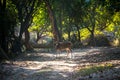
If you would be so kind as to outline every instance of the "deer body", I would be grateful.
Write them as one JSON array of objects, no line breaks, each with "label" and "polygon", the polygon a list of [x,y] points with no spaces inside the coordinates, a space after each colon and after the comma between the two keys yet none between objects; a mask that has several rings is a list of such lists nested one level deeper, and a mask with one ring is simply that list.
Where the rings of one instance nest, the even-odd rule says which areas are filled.
[{"label": "deer body", "polygon": [[58,51],[60,56],[60,52],[64,50],[66,50],[67,54],[67,57],[70,53],[72,58],[72,51],[71,46],[72,48],[72,43],[69,41],[65,41],[67,42],[58,42],[55,47],[57,51],[57,53]]}]

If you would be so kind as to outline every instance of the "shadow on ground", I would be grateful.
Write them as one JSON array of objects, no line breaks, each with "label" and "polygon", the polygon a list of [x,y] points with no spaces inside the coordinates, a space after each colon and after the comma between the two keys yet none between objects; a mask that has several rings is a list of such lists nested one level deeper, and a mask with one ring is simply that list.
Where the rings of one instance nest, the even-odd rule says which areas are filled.
[{"label": "shadow on ground", "polygon": [[91,50],[87,51],[88,54],[81,56],[78,57],[77,55],[78,58],[75,59],[75,62],[84,63],[96,63],[108,61],[115,60],[120,60],[120,48],[101,48],[96,50],[89,49]]}]

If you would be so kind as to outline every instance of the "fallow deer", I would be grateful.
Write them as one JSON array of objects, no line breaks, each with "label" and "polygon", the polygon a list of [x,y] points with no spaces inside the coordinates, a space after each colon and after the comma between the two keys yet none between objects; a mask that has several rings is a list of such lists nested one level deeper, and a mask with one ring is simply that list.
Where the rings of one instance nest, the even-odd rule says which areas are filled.
[{"label": "fallow deer", "polygon": [[72,48],[72,43],[70,41],[67,41],[63,42],[58,42],[55,47],[57,52],[59,52],[59,56],[60,54],[63,50],[66,50],[67,54],[67,58],[69,54],[71,54],[70,58],[74,57],[73,56],[71,46]]}]

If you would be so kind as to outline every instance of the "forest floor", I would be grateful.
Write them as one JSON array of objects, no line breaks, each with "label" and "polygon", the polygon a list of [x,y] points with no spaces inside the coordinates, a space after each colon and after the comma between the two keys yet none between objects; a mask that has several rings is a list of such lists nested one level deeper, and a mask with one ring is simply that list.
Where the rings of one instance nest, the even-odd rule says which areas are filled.
[{"label": "forest floor", "polygon": [[120,80],[120,48],[114,48],[110,47],[110,48],[101,47],[98,47],[94,48],[88,48],[78,49],[74,49],[72,53],[74,54],[74,59],[66,58],[66,52],[62,52],[59,57],[56,58],[55,52],[48,52],[45,50],[38,49],[32,52],[26,52],[17,58],[11,63],[8,61],[1,63],[0,72],[0,80]]}]

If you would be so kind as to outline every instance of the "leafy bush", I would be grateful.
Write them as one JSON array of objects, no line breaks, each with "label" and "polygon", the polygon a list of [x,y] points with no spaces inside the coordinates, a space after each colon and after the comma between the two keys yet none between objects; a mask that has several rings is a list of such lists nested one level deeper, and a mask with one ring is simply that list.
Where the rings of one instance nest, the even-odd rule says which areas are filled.
[{"label": "leafy bush", "polygon": [[[104,46],[110,46],[110,42],[107,38],[106,36],[102,35],[96,35],[94,38],[95,47],[96,46],[101,46],[99,47]],[[94,42],[90,40],[92,39],[88,38],[88,45],[92,44],[90,43],[92,42]]]}]

